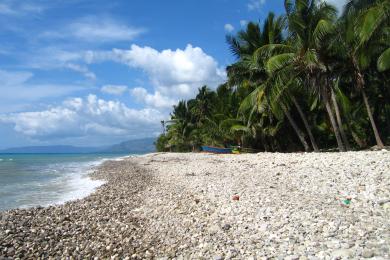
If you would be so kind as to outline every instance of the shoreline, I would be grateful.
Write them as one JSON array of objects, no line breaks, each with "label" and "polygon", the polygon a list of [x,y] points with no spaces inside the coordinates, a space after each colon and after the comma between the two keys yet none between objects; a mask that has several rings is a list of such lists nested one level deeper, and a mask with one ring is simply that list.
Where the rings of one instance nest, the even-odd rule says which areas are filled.
[{"label": "shoreline", "polygon": [[[135,164],[124,161],[106,161],[90,174],[92,178],[107,181],[94,192],[85,198],[67,202],[59,205],[44,207],[36,207],[25,209],[14,209],[4,212],[0,212],[0,258],[7,257],[17,258],[60,257],[70,256],[77,257],[81,256],[86,257],[98,256],[104,258],[117,254],[133,255],[133,248],[142,248],[135,244],[137,236],[135,231],[143,223],[142,219],[135,218],[131,211],[138,207],[142,201],[137,194],[145,189],[151,181],[150,174]],[[114,172],[121,172],[121,174],[111,174]],[[131,190],[126,188],[131,186]]]},{"label": "shoreline", "polygon": [[[0,257],[96,257],[104,258],[112,256],[135,258],[169,257],[230,259],[235,258],[264,258],[280,256],[293,259],[308,257],[331,258],[389,257],[390,231],[390,173],[390,152],[366,152],[290,154],[271,153],[232,155],[154,153],[135,157],[128,157],[118,161],[106,161],[91,173],[92,178],[107,181],[86,198],[47,208],[17,209],[0,213]],[[347,197],[351,197],[350,206],[342,203]],[[236,194],[240,200],[232,199]]]},{"label": "shoreline", "polygon": [[[103,156],[98,154],[87,154],[87,156],[92,156],[91,158],[79,161],[77,156],[85,157],[86,154],[72,154],[75,160],[70,160],[66,157],[60,158],[56,161],[47,162],[46,164],[34,165],[32,170],[28,168],[21,166],[17,170],[23,174],[34,176],[38,175],[42,172],[43,179],[33,181],[36,187],[32,186],[28,193],[23,195],[23,190],[20,190],[20,196],[16,197],[1,197],[0,199],[8,199],[15,202],[7,205],[0,204],[0,212],[4,212],[15,209],[27,209],[35,207],[40,207],[59,206],[71,201],[83,199],[91,194],[104,183],[102,180],[91,178],[90,173],[107,161],[120,161],[132,156],[132,155]],[[15,153],[11,158],[5,160],[10,161],[16,161],[15,163],[25,164],[26,159]],[[6,183],[6,194],[10,192],[12,186],[21,185],[16,182]],[[29,199],[29,196],[33,196],[35,200]],[[51,159],[51,156],[59,156],[50,154],[48,158]],[[58,185],[59,190],[52,187]],[[25,181],[22,185],[29,185]],[[34,156],[41,156],[39,154]],[[42,178],[40,176],[36,178]]]}]

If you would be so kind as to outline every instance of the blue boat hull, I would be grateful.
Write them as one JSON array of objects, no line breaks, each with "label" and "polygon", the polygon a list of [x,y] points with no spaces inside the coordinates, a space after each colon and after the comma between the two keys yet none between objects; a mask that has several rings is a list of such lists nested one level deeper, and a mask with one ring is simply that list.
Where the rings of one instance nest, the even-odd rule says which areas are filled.
[{"label": "blue boat hull", "polygon": [[206,146],[201,146],[202,151],[204,152],[220,154],[230,154],[232,153],[232,149],[230,148],[222,148]]}]

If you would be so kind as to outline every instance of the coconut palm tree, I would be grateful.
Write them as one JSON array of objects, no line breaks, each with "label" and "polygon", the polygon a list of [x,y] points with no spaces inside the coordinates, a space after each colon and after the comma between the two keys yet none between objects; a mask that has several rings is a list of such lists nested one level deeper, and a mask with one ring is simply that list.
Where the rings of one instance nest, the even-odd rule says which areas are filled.
[{"label": "coconut palm tree", "polygon": [[[268,75],[264,65],[264,59],[262,50],[266,45],[283,43],[283,31],[285,24],[285,19],[281,17],[276,18],[274,14],[270,13],[264,23],[262,32],[259,25],[249,24],[246,31],[242,31],[237,34],[237,37],[229,36],[228,41],[234,54],[240,58],[238,62],[227,68],[229,80],[230,84],[235,84],[241,86],[251,85],[253,90],[254,89],[258,88],[268,80]],[[310,148],[305,139],[304,133],[300,128],[291,114],[287,105],[280,103],[280,107],[291,126],[307,152]],[[318,148],[313,138],[312,138],[314,150],[318,151]],[[309,127],[307,131],[311,131]],[[310,133],[311,137],[314,136]],[[263,93],[268,93],[267,91]]]},{"label": "coconut palm tree", "polygon": [[326,49],[325,43],[327,38],[334,33],[334,22],[336,18],[336,9],[332,6],[316,0],[285,0],[285,7],[287,15],[289,34],[288,42],[281,48],[284,52],[273,56],[268,60],[266,66],[268,71],[271,75],[280,74],[284,74],[284,78],[291,77],[300,78],[309,89],[312,92],[321,96],[323,101],[335,134],[336,140],[340,151],[345,151],[345,147],[341,137],[340,131],[334,115],[330,101],[330,93],[334,83],[327,65],[327,61],[322,56]]},{"label": "coconut palm tree", "polygon": [[343,16],[344,34],[343,42],[348,55],[348,60],[351,65],[355,81],[355,88],[361,93],[376,141],[378,147],[383,148],[384,146],[377,127],[366,91],[366,83],[365,72],[370,66],[373,59],[377,58],[377,66],[379,71],[384,71],[390,68],[390,37],[387,29],[390,24],[390,1],[366,0],[356,0],[348,2]]}]

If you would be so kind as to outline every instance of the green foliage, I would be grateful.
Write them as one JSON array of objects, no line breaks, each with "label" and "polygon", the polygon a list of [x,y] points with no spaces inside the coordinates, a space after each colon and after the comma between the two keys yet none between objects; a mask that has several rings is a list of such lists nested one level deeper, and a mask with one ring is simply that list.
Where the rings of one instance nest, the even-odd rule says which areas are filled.
[{"label": "green foliage", "polygon": [[390,49],[390,0],[349,0],[341,16],[337,17],[335,8],[321,0],[285,0],[286,13],[278,17],[271,12],[263,23],[249,22],[246,28],[234,35],[228,35],[226,39],[232,54],[236,57],[236,61],[227,67],[227,82],[219,86],[215,91],[205,86],[201,87],[194,99],[179,102],[173,109],[170,120],[167,124],[166,134],[160,135],[156,142],[157,151],[196,152],[201,145],[226,146],[241,146],[259,151],[288,151],[328,149],[332,149],[337,145],[341,151],[350,142],[353,149],[363,149],[376,144],[381,146],[380,136],[387,145],[390,141],[390,91],[389,87]]},{"label": "green foliage", "polygon": [[378,59],[377,65],[378,69],[380,72],[384,72],[386,70],[390,69],[390,48],[388,48],[388,49],[384,51]]},{"label": "green foliage", "polygon": [[162,134],[157,138],[157,139],[155,143],[156,150],[159,152],[163,152],[168,151],[168,145],[169,139],[166,135]]}]

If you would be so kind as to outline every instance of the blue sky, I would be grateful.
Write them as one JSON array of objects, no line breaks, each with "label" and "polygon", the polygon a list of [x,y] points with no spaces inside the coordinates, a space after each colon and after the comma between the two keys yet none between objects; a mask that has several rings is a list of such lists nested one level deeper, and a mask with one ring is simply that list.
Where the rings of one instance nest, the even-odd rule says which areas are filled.
[{"label": "blue sky", "polygon": [[[160,121],[168,118],[172,105],[179,100],[192,97],[199,86],[206,84],[213,88],[226,80],[225,67],[234,60],[225,42],[226,34],[238,32],[247,21],[262,21],[270,10],[278,14],[283,12],[283,0],[209,0],[187,1],[174,0],[162,1],[120,0],[116,1],[96,0],[0,0],[0,148],[29,145],[68,144],[82,146],[93,146],[110,144],[126,140],[154,136],[161,132]],[[344,1],[330,1],[339,5]]]}]

